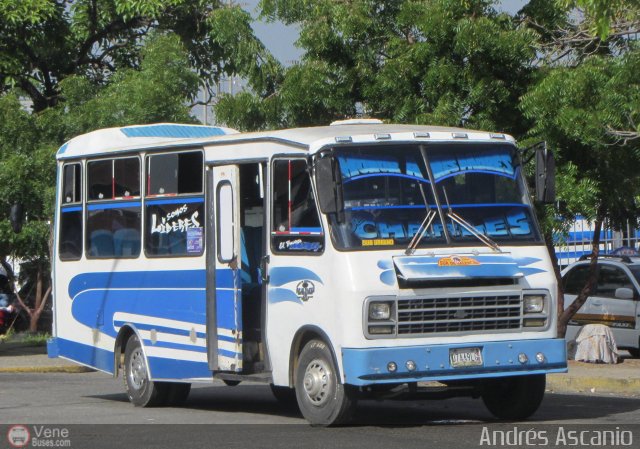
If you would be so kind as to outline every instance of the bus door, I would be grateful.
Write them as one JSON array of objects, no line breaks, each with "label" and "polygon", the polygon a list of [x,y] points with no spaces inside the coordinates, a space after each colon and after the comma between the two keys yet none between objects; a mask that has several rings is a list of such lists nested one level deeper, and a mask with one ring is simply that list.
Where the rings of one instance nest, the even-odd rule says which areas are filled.
[{"label": "bus door", "polygon": [[209,256],[207,260],[207,327],[209,368],[213,371],[223,371],[238,372],[242,370],[243,350],[242,312],[240,268],[240,229],[239,206],[239,168],[235,165],[213,167],[208,171],[209,205],[210,214],[207,221],[212,239],[209,239]]}]

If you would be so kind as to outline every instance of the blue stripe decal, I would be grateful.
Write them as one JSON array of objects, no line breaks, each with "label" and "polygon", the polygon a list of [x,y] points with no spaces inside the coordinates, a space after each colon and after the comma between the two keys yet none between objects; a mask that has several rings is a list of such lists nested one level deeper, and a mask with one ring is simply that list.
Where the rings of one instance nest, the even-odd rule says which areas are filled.
[{"label": "blue stripe decal", "polygon": [[[303,302],[295,291],[297,284],[302,281],[314,281],[323,284],[322,279],[314,272],[308,269],[299,267],[274,267],[269,270],[270,279],[268,295],[270,303],[291,302],[302,304]],[[293,284],[288,286],[285,284]]]},{"label": "blue stripe decal", "polygon": [[209,368],[207,362],[198,362],[155,357],[148,357],[148,361],[152,379],[157,379],[180,380],[196,378],[212,378],[212,372]]},{"label": "blue stripe decal", "polygon": [[64,153],[68,147],[68,142],[66,143],[64,143],[59,149],[57,153],[58,154],[60,155]]},{"label": "blue stripe decal", "polygon": [[[191,334],[190,330],[182,329],[172,328],[164,326],[160,326],[151,324],[145,324],[127,321],[115,320],[113,325],[116,327],[121,327],[126,324],[129,323],[135,326],[136,329],[141,330],[148,330],[146,331],[154,330],[159,333],[183,336],[190,336]],[[206,333],[200,332],[196,332],[197,338],[206,338]]]},{"label": "blue stripe decal", "polygon": [[133,207],[137,207],[141,206],[141,201],[129,201],[125,202],[121,202],[102,204],[88,204],[88,210],[92,211],[95,210],[100,210],[115,209]]},{"label": "blue stripe decal", "polygon": [[425,183],[426,184],[430,184],[429,180],[415,176],[408,175],[399,173],[394,173],[382,172],[380,173],[374,173],[354,176],[345,180],[344,183],[345,184],[362,179],[371,178],[381,177],[385,178],[388,177],[396,177],[414,180]]},{"label": "blue stripe decal", "polygon": [[204,198],[190,198],[178,199],[173,198],[169,199],[160,199],[146,200],[144,205],[154,205],[175,204],[183,204],[200,203],[204,203]]},{"label": "blue stripe decal", "polygon": [[227,336],[225,335],[217,335],[217,339],[223,341],[234,343],[236,343],[238,340],[236,338]]},{"label": "blue stripe decal", "polygon": [[320,233],[322,232],[322,228],[318,227],[299,227],[297,228],[292,228],[291,227],[290,232],[303,232],[316,233]]},{"label": "blue stripe decal", "polygon": [[207,348],[205,347],[198,346],[186,344],[175,343],[171,342],[157,341],[153,344],[151,340],[144,340],[144,344],[150,347],[158,347],[170,349],[174,349],[194,352],[205,353],[207,352]]},{"label": "blue stripe decal", "polygon": [[218,348],[218,353],[223,356],[231,358],[235,358],[239,356],[241,357],[241,354],[235,352],[222,349]]},{"label": "blue stripe decal", "polygon": [[[426,209],[425,205],[399,205],[395,206],[368,206],[348,207],[344,210],[350,211],[354,211],[377,210],[410,209]],[[428,206],[432,209],[436,209],[436,206]]]},{"label": "blue stripe decal", "polygon": [[269,270],[270,285],[277,287],[296,281],[307,280],[317,281],[318,282],[323,283],[320,277],[314,272],[308,269],[300,267],[274,267]]},{"label": "blue stripe decal", "polygon": [[[86,273],[74,277],[69,285],[69,297],[73,300],[72,313],[76,320],[90,328],[97,328],[108,335],[115,337],[117,333],[113,323],[115,313],[120,312],[206,325],[206,294],[205,290],[206,270],[178,270],[171,271],[118,272]],[[216,271],[218,309],[220,313],[218,317],[218,327],[229,329],[238,329],[234,313],[234,282],[232,270],[222,269]],[[178,333],[178,329],[169,332]]]},{"label": "blue stripe decal", "polygon": [[158,137],[181,138],[190,138],[209,137],[225,135],[225,131],[220,128],[216,127],[188,125],[168,124],[160,124],[158,125],[132,126],[121,128],[120,131],[126,136],[130,138],[141,137]]},{"label": "blue stripe decal", "polygon": [[61,213],[74,212],[82,211],[82,206],[64,207],[64,205],[61,209]]},{"label": "blue stripe decal", "polygon": [[114,361],[114,356],[113,352],[61,338],[53,338],[48,342],[47,346],[49,357],[64,357],[80,363],[109,373],[113,373]]},{"label": "blue stripe decal", "polygon": [[73,301],[71,310],[74,317],[78,322],[92,329],[96,328],[108,335],[115,338],[118,332],[114,326],[114,315],[119,312],[134,314],[140,314],[154,318],[170,319],[204,325],[206,321],[205,301],[206,295],[204,290],[194,291],[175,291],[171,292],[161,291],[109,290],[96,290],[80,293]]},{"label": "blue stripe decal", "polygon": [[462,174],[475,173],[482,174],[486,174],[505,177],[512,179],[515,179],[517,175],[517,171],[512,174],[497,171],[489,170],[471,170],[462,170],[444,175],[445,176],[440,176],[434,173],[436,180],[436,184],[437,184],[446,179]]},{"label": "blue stripe decal", "polygon": [[[528,208],[529,206],[519,203],[482,203],[478,204],[451,204],[451,209],[479,208],[494,207],[513,207]],[[363,206],[348,208],[346,210],[358,211],[363,210],[375,210],[398,209],[425,209],[425,204],[420,205],[407,205],[385,206]],[[436,209],[436,205],[429,205],[429,209]]]},{"label": "blue stripe decal", "polygon": [[[206,271],[202,270],[184,270],[150,271],[112,272],[82,273],[74,277],[69,284],[68,292],[71,299],[75,298],[80,293],[88,290],[131,289],[205,289]],[[223,272],[231,270],[216,270],[216,281],[219,287],[226,286],[227,276]]]}]

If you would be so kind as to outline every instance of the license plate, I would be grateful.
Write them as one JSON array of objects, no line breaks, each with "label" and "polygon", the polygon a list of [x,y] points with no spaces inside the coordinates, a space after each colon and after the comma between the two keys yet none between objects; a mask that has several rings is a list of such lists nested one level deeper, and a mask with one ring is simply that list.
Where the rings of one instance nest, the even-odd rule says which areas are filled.
[{"label": "license plate", "polygon": [[470,348],[457,348],[449,350],[450,361],[450,365],[454,368],[461,368],[475,366],[482,366],[483,364],[481,349],[478,347],[474,347]]}]

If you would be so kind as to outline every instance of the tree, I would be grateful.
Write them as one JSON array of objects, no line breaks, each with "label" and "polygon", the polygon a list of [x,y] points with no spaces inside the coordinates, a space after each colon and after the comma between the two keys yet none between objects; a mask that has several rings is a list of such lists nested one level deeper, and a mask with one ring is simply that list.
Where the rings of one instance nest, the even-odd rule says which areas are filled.
[{"label": "tree", "polygon": [[73,75],[84,76],[89,83],[95,86],[106,85],[121,68],[138,68],[141,61],[141,49],[151,32],[171,32],[177,35],[186,49],[190,66],[199,76],[203,85],[212,96],[215,91],[215,84],[221,75],[235,73],[247,78],[257,91],[268,92],[273,78],[278,76],[279,66],[252,32],[250,15],[238,7],[229,7],[220,0],[0,0],[0,92],[5,92],[14,87],[20,88],[30,99],[36,112],[57,105],[62,98],[61,81]]},{"label": "tree", "polygon": [[456,1],[452,0],[362,1],[337,2],[333,0],[263,0],[261,4],[263,16],[299,26],[301,31],[298,43],[305,51],[301,61],[287,69],[273,92],[258,92],[222,97],[216,108],[217,116],[229,125],[241,129],[248,129],[325,124],[335,119],[363,115],[372,116],[398,122],[452,125],[507,131],[519,135],[528,128],[517,106],[518,99],[525,91],[533,71],[535,33],[517,26],[510,16],[496,12],[489,0]]},{"label": "tree", "polygon": [[[568,321],[584,303],[596,284],[596,263],[599,250],[600,231],[605,222],[612,227],[622,230],[627,221],[637,225],[640,214],[640,171],[640,141],[622,138],[612,131],[640,121],[640,80],[637,75],[640,71],[640,51],[634,43],[630,51],[622,55],[601,55],[589,57],[576,67],[560,67],[552,69],[523,97],[522,106],[526,116],[536,122],[530,134],[547,141],[556,152],[559,164],[568,168],[573,181],[584,201],[581,205],[571,200],[573,217],[577,212],[593,219],[595,231],[592,244],[591,273],[586,284],[574,302],[564,310],[560,302],[559,332],[564,335]],[[570,190],[562,192],[561,200],[571,199],[574,192]],[[559,211],[552,209],[549,213],[556,215]]]},{"label": "tree", "polygon": [[[123,68],[112,76],[108,84],[99,87],[86,75],[72,75],[59,83],[60,97],[66,100],[37,114],[28,112],[15,91],[0,96],[0,215],[0,260],[5,260],[9,256],[22,261],[22,284],[29,287],[18,293],[19,299],[30,318],[30,330],[36,331],[39,318],[46,305],[51,289],[49,281],[49,264],[51,237],[51,226],[55,204],[55,153],[61,143],[76,135],[101,127],[168,121],[193,122],[188,101],[196,94],[199,84],[198,76],[189,66],[189,56],[177,36],[160,34],[148,38],[145,47],[141,50],[139,68]],[[18,202],[24,205],[27,216],[22,230],[18,235],[11,230],[8,214],[11,205]]]},{"label": "tree", "polygon": [[640,0],[561,0],[560,4],[567,8],[576,7],[581,9],[585,14],[591,18],[590,22],[591,36],[596,36],[601,39],[606,39],[613,33],[617,33],[626,28],[635,27],[637,30],[638,22],[640,19]]}]

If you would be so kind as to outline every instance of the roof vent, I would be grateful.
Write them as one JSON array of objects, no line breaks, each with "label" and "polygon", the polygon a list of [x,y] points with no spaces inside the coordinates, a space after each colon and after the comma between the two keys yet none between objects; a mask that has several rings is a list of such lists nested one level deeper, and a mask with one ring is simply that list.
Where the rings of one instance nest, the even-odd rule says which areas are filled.
[{"label": "roof vent", "polygon": [[362,118],[358,119],[353,119],[339,120],[331,122],[330,126],[353,125],[366,125],[379,124],[383,124],[382,120],[376,119],[367,119]]}]

